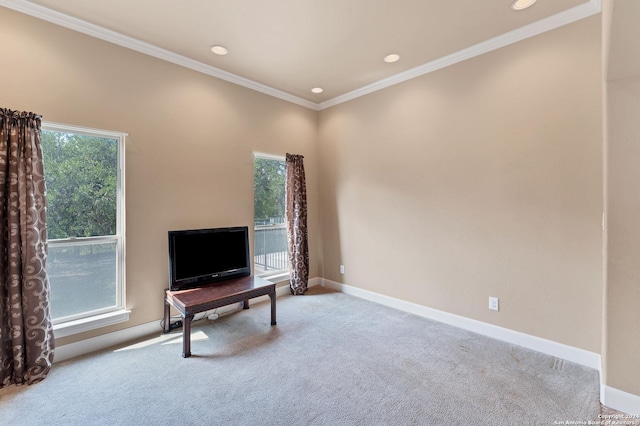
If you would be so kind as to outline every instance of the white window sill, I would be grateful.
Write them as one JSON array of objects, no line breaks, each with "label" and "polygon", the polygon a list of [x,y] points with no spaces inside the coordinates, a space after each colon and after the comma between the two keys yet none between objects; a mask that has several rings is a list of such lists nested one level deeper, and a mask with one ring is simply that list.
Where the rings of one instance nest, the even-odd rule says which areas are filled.
[{"label": "white window sill", "polygon": [[277,283],[289,280],[290,279],[290,275],[288,271],[282,273],[273,275],[259,276],[259,277],[264,279],[272,283]]},{"label": "white window sill", "polygon": [[116,311],[67,322],[56,324],[53,327],[55,338],[61,338],[100,328],[127,321],[128,321],[131,310],[120,310]]}]

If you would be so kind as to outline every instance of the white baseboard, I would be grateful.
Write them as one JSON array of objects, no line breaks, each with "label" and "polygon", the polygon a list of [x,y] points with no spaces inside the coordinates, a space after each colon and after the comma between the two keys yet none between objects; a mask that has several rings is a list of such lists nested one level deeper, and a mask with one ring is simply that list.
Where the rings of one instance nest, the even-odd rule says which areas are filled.
[{"label": "white baseboard", "polygon": [[543,353],[561,358],[601,371],[601,358],[599,354],[545,339],[468,318],[449,313],[391,297],[355,287],[335,282],[330,280],[322,279],[322,285],[335,290],[420,316],[510,343],[525,347]]},{"label": "white baseboard", "polygon": [[[66,360],[128,342],[149,335],[163,333],[160,324],[161,318],[157,320],[136,326],[69,344],[57,347],[55,350],[54,362],[58,363]],[[240,309],[237,303],[216,309],[216,313],[222,315]],[[276,296],[279,297],[290,293],[289,286],[285,285],[276,288]],[[248,300],[250,305],[268,300],[269,296],[263,296]],[[313,287],[321,284],[321,279],[316,277],[309,280],[308,286]]]},{"label": "white baseboard", "polygon": [[73,358],[133,340],[156,333],[161,334],[160,320],[147,323],[106,334],[61,346],[55,348],[54,362],[57,363]]},{"label": "white baseboard", "polygon": [[[604,396],[600,398],[602,403],[606,406],[622,412],[634,415],[640,415],[640,396],[632,394],[613,388],[607,386],[603,386],[604,390]],[[622,419],[614,419],[617,420],[624,420]]]}]

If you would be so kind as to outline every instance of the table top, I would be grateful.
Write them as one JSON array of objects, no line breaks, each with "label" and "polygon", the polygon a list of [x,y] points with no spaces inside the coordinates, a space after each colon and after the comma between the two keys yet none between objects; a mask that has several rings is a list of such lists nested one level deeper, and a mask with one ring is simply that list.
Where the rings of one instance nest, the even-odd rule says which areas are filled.
[{"label": "table top", "polygon": [[167,298],[177,302],[182,306],[186,307],[198,305],[202,304],[206,302],[234,296],[240,294],[272,286],[275,288],[275,283],[272,283],[260,277],[256,277],[252,275],[208,284],[206,286],[189,289],[173,291],[169,290],[166,291]]}]

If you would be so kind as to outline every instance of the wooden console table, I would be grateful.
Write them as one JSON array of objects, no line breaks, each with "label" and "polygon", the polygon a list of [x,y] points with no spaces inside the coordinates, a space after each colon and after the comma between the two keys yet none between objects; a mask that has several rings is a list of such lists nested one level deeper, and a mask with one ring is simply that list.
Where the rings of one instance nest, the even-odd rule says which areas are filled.
[{"label": "wooden console table", "polygon": [[191,323],[195,314],[234,303],[243,302],[243,309],[249,309],[249,299],[265,295],[269,296],[271,300],[271,325],[276,325],[276,299],[275,284],[258,277],[248,276],[218,282],[196,288],[176,291],[166,290],[164,302],[164,333],[168,333],[170,329],[170,306],[175,307],[181,315],[183,322],[183,351],[182,356],[186,358],[191,355],[190,342]]}]

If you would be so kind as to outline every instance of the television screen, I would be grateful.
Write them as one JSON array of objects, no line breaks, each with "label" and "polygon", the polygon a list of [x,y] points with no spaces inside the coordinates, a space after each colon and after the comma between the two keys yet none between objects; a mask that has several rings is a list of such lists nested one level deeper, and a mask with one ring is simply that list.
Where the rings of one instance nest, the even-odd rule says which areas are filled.
[{"label": "television screen", "polygon": [[195,287],[222,280],[242,276],[250,275],[250,264],[248,236],[248,227],[235,227],[231,228],[223,228],[173,231],[169,231],[169,262],[170,288],[174,290]]}]

